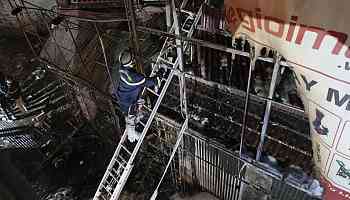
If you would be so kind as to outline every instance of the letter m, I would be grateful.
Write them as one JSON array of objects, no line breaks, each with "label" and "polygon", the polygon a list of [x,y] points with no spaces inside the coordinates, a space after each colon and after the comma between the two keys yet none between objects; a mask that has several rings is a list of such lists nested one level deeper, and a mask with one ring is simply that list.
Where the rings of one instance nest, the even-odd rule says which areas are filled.
[{"label": "letter m", "polygon": [[337,107],[342,107],[343,105],[347,103],[346,110],[350,111],[350,95],[348,94],[347,94],[342,98],[340,99],[339,91],[335,89],[329,88],[327,97],[327,101],[332,102],[332,99],[334,99],[335,105],[339,106]]}]

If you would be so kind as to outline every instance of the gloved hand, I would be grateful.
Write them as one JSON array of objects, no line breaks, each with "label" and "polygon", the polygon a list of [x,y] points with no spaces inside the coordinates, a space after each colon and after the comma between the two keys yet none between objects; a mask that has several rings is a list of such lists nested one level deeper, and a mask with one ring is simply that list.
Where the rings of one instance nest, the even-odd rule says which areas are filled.
[{"label": "gloved hand", "polygon": [[160,90],[162,83],[161,85],[162,81],[161,83],[161,77],[157,76],[154,76],[152,79],[154,83],[154,91],[159,94]]}]

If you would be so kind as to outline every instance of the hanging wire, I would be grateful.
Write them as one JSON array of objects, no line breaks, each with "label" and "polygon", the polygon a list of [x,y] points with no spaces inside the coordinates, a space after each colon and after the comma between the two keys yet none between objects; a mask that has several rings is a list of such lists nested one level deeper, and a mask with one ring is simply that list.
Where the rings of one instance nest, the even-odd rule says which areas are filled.
[{"label": "hanging wire", "polygon": [[[38,56],[38,55],[35,50],[31,43],[31,41],[30,41],[28,36],[24,29],[23,24],[22,25],[20,18],[19,20],[18,14],[16,14],[16,18],[20,28],[23,33],[26,40],[34,56]],[[14,3],[16,4],[14,7],[13,5],[11,2],[11,0],[8,0],[8,2],[12,10],[16,8],[15,7],[16,6],[17,9],[18,7],[15,1]]]},{"label": "hanging wire", "polygon": [[[48,25],[49,24],[44,15],[43,11],[40,11],[40,14],[41,18],[44,22],[46,28],[48,32],[50,37],[48,40],[49,42],[51,37],[51,39],[52,43],[57,47],[55,48],[53,47],[55,51],[55,55],[57,55],[56,51],[58,50],[59,53],[62,57],[65,63],[65,68],[71,73],[73,73],[72,68],[71,70],[70,64],[71,60],[68,62],[65,55],[62,50],[61,48],[65,49],[66,50],[71,52],[69,53],[75,53],[70,49],[68,49],[58,44],[55,34],[56,34],[56,31],[52,31]],[[72,59],[74,57],[73,55]]]},{"label": "hanging wire", "polygon": [[[34,34],[38,39],[40,43],[41,47],[44,47],[44,43],[41,38],[41,37],[38,32],[36,28],[34,28],[34,21],[31,16],[27,8],[27,6],[26,8],[23,0],[21,0],[21,3],[25,10],[27,14],[29,20],[33,27],[34,33]],[[45,52],[50,59],[52,59],[51,55],[48,52],[46,48],[43,48]]]},{"label": "hanging wire", "polygon": [[87,66],[85,62],[84,61],[79,48],[75,38],[72,32],[70,26],[69,28],[68,20],[66,20],[67,28],[68,26],[68,31],[75,47],[75,49],[81,61],[81,63],[83,67],[89,75],[89,72],[87,68],[83,66]]},{"label": "hanging wire", "polygon": [[116,91],[115,85],[110,72],[108,63],[107,56],[106,54],[104,45],[103,40],[101,36],[100,32],[96,23],[94,23],[95,28],[100,42],[101,47],[103,54],[104,57],[106,70],[108,74],[109,78],[113,88],[113,91]]}]

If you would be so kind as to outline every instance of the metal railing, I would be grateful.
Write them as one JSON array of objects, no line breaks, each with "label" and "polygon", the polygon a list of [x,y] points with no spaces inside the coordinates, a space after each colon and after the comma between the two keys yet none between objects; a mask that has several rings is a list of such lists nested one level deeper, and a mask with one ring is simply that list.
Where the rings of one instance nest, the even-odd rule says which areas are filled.
[{"label": "metal railing", "polygon": [[[220,199],[226,200],[243,200],[251,198],[251,192],[267,199],[280,200],[292,200],[296,199],[305,200],[313,199],[305,189],[284,180],[282,175],[273,170],[266,168],[254,161],[239,158],[238,154],[228,150],[223,147],[218,143],[203,136],[199,133],[189,129],[183,136],[183,142],[181,146],[178,150],[178,158],[174,161],[173,166],[177,166],[177,170],[178,177],[174,181],[178,192],[191,194],[195,191],[202,192],[208,192]],[[163,116],[156,119],[163,124],[166,124],[171,127],[176,127],[180,126],[174,121]],[[259,183],[258,179],[252,179],[248,177],[257,174],[263,177],[264,181]],[[166,190],[163,186],[164,192]]]}]

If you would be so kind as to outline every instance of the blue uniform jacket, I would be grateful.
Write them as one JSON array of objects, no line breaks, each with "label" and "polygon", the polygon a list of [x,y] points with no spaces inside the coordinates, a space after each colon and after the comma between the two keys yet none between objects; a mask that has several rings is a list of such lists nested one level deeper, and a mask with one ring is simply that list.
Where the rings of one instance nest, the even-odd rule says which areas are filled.
[{"label": "blue uniform jacket", "polygon": [[120,73],[120,78],[119,85],[117,89],[117,91],[113,91],[113,97],[117,97],[121,109],[123,113],[128,113],[129,108],[132,104],[136,103],[139,97],[140,92],[142,92],[143,87],[152,87],[155,85],[155,81],[151,78],[147,78],[133,69],[129,67],[127,67],[121,66],[119,71]]}]

